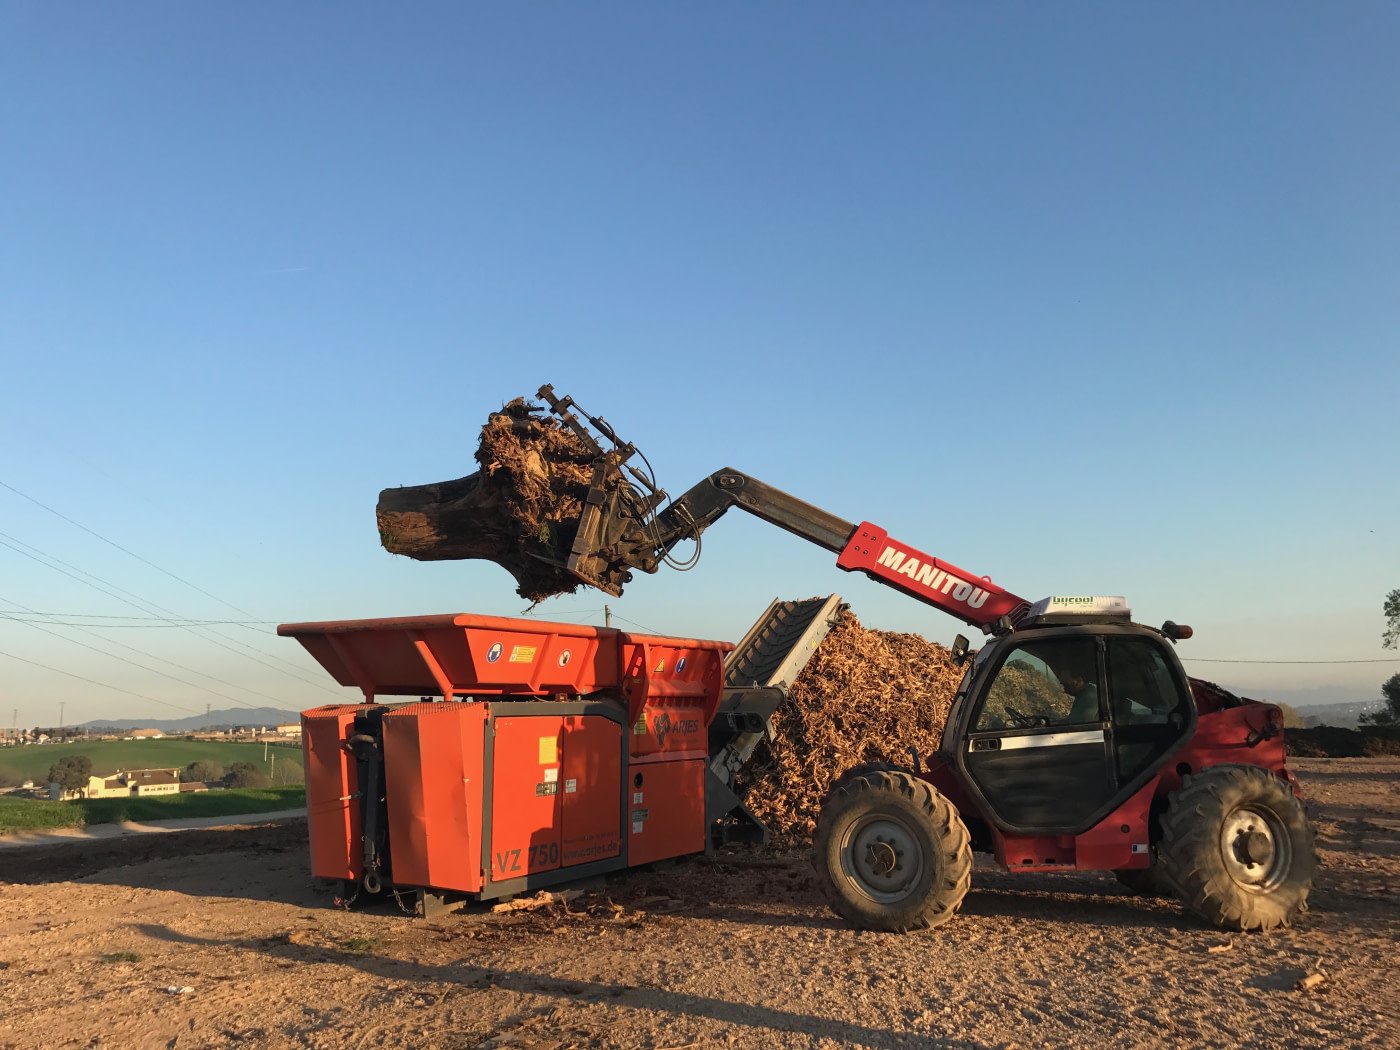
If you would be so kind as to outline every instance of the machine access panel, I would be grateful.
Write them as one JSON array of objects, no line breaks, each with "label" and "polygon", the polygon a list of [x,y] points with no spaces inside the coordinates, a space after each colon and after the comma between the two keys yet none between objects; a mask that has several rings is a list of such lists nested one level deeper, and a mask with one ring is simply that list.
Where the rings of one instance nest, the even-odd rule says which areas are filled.
[{"label": "machine access panel", "polygon": [[494,720],[490,854],[491,880],[497,882],[615,856],[620,853],[622,727],[608,719],[596,716],[529,716],[507,716]]}]

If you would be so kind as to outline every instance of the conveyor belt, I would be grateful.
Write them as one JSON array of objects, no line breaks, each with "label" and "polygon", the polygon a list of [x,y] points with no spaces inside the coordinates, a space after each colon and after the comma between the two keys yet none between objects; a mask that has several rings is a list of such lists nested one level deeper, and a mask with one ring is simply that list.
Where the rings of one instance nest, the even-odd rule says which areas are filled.
[{"label": "conveyor belt", "polygon": [[839,595],[800,601],[773,601],[766,612],[758,619],[725,662],[725,688],[772,687],[787,691],[833,625],[839,618],[841,602]]},{"label": "conveyor belt", "polygon": [[723,697],[709,729],[710,760],[706,778],[706,804],[712,842],[717,845],[730,841],[767,842],[768,831],[735,793],[735,776],[770,729],[770,716],[786,699],[792,685],[831,628],[839,620],[843,606],[839,595],[800,601],[774,600],[726,660]]}]

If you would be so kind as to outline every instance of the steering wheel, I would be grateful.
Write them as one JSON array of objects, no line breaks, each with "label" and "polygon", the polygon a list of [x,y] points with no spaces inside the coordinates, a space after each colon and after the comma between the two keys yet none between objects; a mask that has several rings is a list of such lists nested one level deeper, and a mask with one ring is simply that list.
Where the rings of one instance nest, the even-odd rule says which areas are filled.
[{"label": "steering wheel", "polygon": [[1013,721],[1014,728],[1031,728],[1036,724],[1032,718],[1006,705],[1003,709],[1007,717]]}]

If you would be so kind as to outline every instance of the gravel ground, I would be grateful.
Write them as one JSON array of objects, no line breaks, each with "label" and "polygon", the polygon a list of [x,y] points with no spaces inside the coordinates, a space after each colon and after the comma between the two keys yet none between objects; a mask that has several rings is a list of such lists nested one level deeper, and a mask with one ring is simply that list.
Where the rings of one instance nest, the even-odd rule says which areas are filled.
[{"label": "gravel ground", "polygon": [[[1311,910],[1295,928],[1267,935],[1229,935],[1184,916],[1173,903],[1134,897],[1101,874],[1009,875],[980,865],[961,915],[941,930],[901,936],[851,931],[824,909],[805,854],[736,854],[621,875],[570,903],[502,914],[480,910],[435,921],[409,920],[390,908],[343,913],[306,877],[301,822],[15,849],[0,858],[0,1048],[377,1047],[756,1047],[1352,1046],[1400,1046],[1400,971],[1394,963],[1400,924],[1400,759],[1296,760],[1317,822],[1322,866]],[[1326,977],[1310,992],[1295,987],[1314,973]]]}]

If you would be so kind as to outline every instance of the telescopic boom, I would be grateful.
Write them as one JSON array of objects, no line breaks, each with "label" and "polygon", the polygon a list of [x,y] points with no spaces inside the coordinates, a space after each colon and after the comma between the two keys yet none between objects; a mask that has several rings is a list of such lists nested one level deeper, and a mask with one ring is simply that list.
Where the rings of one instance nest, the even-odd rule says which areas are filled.
[{"label": "telescopic boom", "polygon": [[[1026,600],[978,576],[889,537],[885,530],[867,521],[856,525],[730,467],[713,473],[657,512],[667,495],[648,475],[625,463],[637,451],[633,445],[621,442],[606,421],[578,411],[615,446],[606,451],[569,410],[578,408],[571,398],[557,398],[549,385],[538,392],[554,412],[597,450],[590,489],[565,568],[586,582],[611,592],[616,589],[600,583],[603,568],[622,566],[654,573],[680,542],[699,539],[703,531],[734,506],[838,555],[837,566],[846,571],[857,571],[989,633],[997,632],[1030,605]],[[648,493],[642,496],[623,473],[624,467]]]}]

